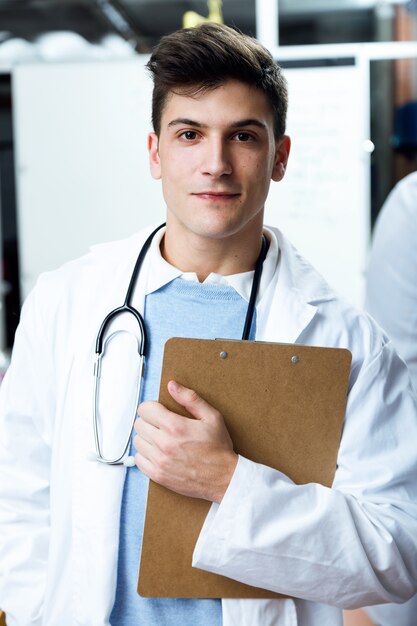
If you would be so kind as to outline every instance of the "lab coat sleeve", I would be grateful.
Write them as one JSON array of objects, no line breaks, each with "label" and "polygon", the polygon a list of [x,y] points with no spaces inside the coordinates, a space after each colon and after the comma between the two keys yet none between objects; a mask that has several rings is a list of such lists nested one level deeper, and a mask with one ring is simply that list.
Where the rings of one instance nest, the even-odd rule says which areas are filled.
[{"label": "lab coat sleeve", "polygon": [[413,173],[401,181],[390,194],[379,215],[375,229],[367,274],[366,293],[366,308],[392,339],[396,348],[409,367],[414,385],[417,391],[417,173]]},{"label": "lab coat sleeve", "polygon": [[51,444],[51,428],[54,408],[54,374],[46,334],[46,322],[37,303],[38,297],[36,288],[28,299],[22,310],[21,322],[17,331],[11,364],[0,390],[0,606],[6,613],[8,626],[40,626],[44,593],[49,533],[49,475]]},{"label": "lab coat sleeve", "polygon": [[240,457],[235,473],[220,506],[213,503],[195,548],[193,565],[249,584],[312,601],[349,608],[390,601],[401,602],[413,595],[417,585],[417,456],[414,451],[417,438],[417,409],[406,368],[388,342],[363,366],[350,392],[334,484],[331,489],[317,484],[296,485],[280,472]]}]

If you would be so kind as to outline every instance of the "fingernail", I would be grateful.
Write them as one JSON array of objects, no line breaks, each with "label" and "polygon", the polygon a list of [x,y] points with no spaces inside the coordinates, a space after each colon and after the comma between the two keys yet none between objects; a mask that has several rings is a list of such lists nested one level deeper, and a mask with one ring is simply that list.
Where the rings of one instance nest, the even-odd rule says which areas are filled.
[{"label": "fingernail", "polygon": [[179,392],[181,388],[179,384],[176,382],[172,380],[169,383],[170,389],[175,392]]}]

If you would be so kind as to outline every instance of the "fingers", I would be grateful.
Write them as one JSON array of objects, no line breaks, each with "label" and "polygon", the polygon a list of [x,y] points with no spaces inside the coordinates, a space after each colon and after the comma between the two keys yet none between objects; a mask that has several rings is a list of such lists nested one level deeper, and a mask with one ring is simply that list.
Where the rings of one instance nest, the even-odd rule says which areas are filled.
[{"label": "fingers", "polygon": [[143,402],[138,409],[140,418],[136,420],[134,427],[136,432],[133,442],[136,449],[135,462],[138,468],[152,480],[180,494],[220,502],[232,476],[237,462],[237,456],[234,452],[232,442],[221,413],[192,390],[171,380],[168,384],[169,392],[176,403],[183,407],[194,420],[169,410],[159,402]]},{"label": "fingers", "polygon": [[151,468],[163,458],[166,445],[164,444],[166,438],[162,431],[142,419],[138,419],[135,423],[135,428],[136,434],[133,439],[133,444],[137,452],[135,456],[135,460],[136,464],[144,473],[150,477]]},{"label": "fingers", "polygon": [[144,402],[138,408],[138,412],[139,418],[135,420],[134,427],[136,435],[133,439],[134,446],[139,450],[140,441],[144,441],[153,446],[161,450],[165,450],[167,443],[171,440],[176,440],[180,441],[188,424],[195,421],[172,412],[167,409],[161,404],[157,402]]},{"label": "fingers", "polygon": [[133,442],[136,448],[135,463],[139,470],[149,478],[159,482],[162,476],[161,471],[159,468],[161,459],[161,456],[158,447],[148,442],[144,439],[136,435]]},{"label": "fingers", "polygon": [[[168,390],[173,399],[187,410],[190,415],[199,420],[218,420],[221,416],[220,412],[198,395],[195,391],[180,384],[172,380],[168,384]],[[175,423],[180,423],[187,419],[167,409],[158,402],[148,401],[142,403],[138,408],[138,415],[145,421],[160,429],[170,428]]]},{"label": "fingers", "polygon": [[168,384],[168,390],[173,399],[187,410],[191,415],[197,419],[204,420],[212,418],[218,419],[221,415],[218,411],[202,398],[193,390],[186,387],[172,380]]},{"label": "fingers", "polygon": [[141,403],[138,408],[137,412],[139,419],[135,421],[135,430],[137,430],[136,427],[141,419],[157,428],[161,428],[167,415],[167,414],[171,413],[163,405],[155,401],[147,401]]},{"label": "fingers", "polygon": [[150,444],[155,444],[157,436],[160,431],[156,427],[142,419],[136,419],[134,426],[134,431],[137,433],[133,439],[133,443],[137,449],[138,447],[137,443],[140,439],[145,441]]}]

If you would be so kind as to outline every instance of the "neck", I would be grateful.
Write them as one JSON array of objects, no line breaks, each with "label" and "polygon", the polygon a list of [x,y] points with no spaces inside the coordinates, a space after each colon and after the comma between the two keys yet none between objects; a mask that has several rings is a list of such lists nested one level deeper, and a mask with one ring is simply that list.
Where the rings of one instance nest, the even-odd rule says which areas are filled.
[{"label": "neck", "polygon": [[262,224],[258,229],[252,228],[244,237],[241,232],[237,235],[232,235],[221,239],[204,237],[188,232],[185,236],[179,237],[175,228],[171,228],[168,221],[166,231],[161,243],[161,254],[165,260],[183,272],[195,272],[200,282],[204,281],[210,273],[216,273],[225,276],[253,270],[260,252],[262,236]]}]

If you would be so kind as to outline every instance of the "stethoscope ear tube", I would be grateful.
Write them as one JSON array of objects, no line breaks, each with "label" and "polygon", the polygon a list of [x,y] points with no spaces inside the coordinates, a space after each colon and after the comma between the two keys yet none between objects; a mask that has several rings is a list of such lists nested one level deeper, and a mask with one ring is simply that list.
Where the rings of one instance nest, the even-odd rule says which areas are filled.
[{"label": "stethoscope ear tube", "polygon": [[134,267],[126,294],[125,300],[123,305],[115,309],[108,314],[103,321],[97,334],[95,351],[97,355],[101,355],[103,348],[103,342],[106,330],[111,321],[116,317],[124,313],[130,313],[136,318],[140,331],[140,337],[139,352],[142,357],[145,353],[147,344],[146,330],[142,315],[135,308],[131,306],[131,300],[136,281],[145,256],[152,241],[154,236],[166,223],[162,223],[147,238],[139,254]]}]

